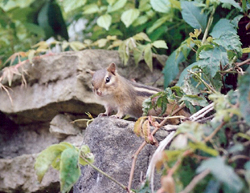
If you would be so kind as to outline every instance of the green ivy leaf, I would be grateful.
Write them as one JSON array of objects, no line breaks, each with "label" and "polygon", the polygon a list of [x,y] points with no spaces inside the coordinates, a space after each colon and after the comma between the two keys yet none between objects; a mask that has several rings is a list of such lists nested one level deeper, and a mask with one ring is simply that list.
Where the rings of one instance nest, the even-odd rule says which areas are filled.
[{"label": "green ivy leaf", "polygon": [[171,7],[171,2],[170,4],[169,0],[150,0],[151,5],[154,10],[158,12],[164,13],[168,13],[170,11]]},{"label": "green ivy leaf", "polygon": [[137,9],[130,9],[124,12],[123,13],[121,17],[122,22],[124,23],[127,28],[139,17],[140,11]]},{"label": "green ivy leaf", "polygon": [[182,10],[181,13],[183,18],[189,25],[195,29],[202,29],[203,33],[204,32],[207,24],[207,15],[204,13],[202,13],[202,9],[196,6],[195,2],[181,1],[181,6]]},{"label": "green ivy leaf", "polygon": [[164,24],[165,22],[171,18],[173,17],[170,15],[166,15],[168,16],[164,16],[155,21],[152,26],[151,26],[147,29],[147,33],[152,34],[150,33],[154,32],[154,30],[158,28]]},{"label": "green ivy leaf", "polygon": [[116,11],[124,7],[127,1],[128,0],[120,0],[116,1],[114,4],[110,4],[108,7],[108,11],[109,13],[112,12]]},{"label": "green ivy leaf", "polygon": [[99,12],[99,8],[97,4],[93,3],[94,4],[90,4],[85,6],[84,5],[83,14],[91,14]]},{"label": "green ivy leaf", "polygon": [[65,0],[61,2],[63,3],[62,4],[65,11],[67,13],[76,9],[80,7],[81,7],[86,4],[87,0],[80,0],[82,1],[76,0]]},{"label": "green ivy leaf", "polygon": [[240,76],[238,80],[238,87],[240,95],[239,98],[240,106],[240,110],[242,115],[245,119],[246,123],[250,126],[250,85],[250,69],[248,66],[248,68],[243,76]]},{"label": "green ivy leaf", "polygon": [[158,41],[154,41],[152,44],[153,46],[157,48],[161,48],[168,49],[166,42],[163,40],[156,40]]},{"label": "green ivy leaf", "polygon": [[108,31],[111,24],[112,18],[109,14],[106,14],[101,16],[97,19],[97,23],[99,26],[104,28]]},{"label": "green ivy leaf", "polygon": [[144,58],[146,63],[151,71],[153,70],[152,54],[151,46],[152,45],[148,44],[145,46],[144,53]]},{"label": "green ivy leaf", "polygon": [[224,184],[226,188],[231,190],[231,192],[233,192],[237,193],[241,191],[243,187],[243,184],[241,180],[238,176],[234,171],[232,167],[225,164],[225,160],[221,157],[214,157],[216,158],[211,158],[202,162],[200,166],[197,169],[197,173],[199,173],[207,169],[209,169],[213,176],[218,180]]},{"label": "green ivy leaf", "polygon": [[81,173],[78,164],[78,155],[79,157],[78,151],[74,148],[69,148],[65,150],[64,150],[61,155],[60,170],[61,193],[69,192],[72,187],[79,178]]},{"label": "green ivy leaf", "polygon": [[[41,182],[45,173],[46,173],[49,167],[52,163],[57,161],[57,160],[60,156],[63,151],[68,148],[65,144],[56,144],[50,146],[41,152],[36,159],[35,166],[36,174],[38,178],[38,181]],[[54,164],[55,168],[57,168],[55,162]]]}]

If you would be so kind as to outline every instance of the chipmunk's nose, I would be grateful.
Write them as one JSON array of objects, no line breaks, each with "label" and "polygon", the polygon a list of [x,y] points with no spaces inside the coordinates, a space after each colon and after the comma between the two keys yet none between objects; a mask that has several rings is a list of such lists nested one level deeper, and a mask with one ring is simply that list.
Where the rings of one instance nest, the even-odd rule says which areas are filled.
[{"label": "chipmunk's nose", "polygon": [[102,92],[97,89],[96,90],[96,94],[100,96],[102,96]]}]

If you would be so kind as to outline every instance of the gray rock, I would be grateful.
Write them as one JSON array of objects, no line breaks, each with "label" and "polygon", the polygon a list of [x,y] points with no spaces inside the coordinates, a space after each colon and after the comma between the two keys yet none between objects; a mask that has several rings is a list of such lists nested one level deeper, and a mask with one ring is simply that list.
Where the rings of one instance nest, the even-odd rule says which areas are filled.
[{"label": "gray rock", "polygon": [[[134,122],[111,118],[105,118],[98,118],[86,128],[84,139],[84,143],[88,145],[95,157],[94,165],[102,170],[127,187],[129,178],[132,163],[132,157],[143,142],[143,139],[138,137],[132,132],[134,124]],[[74,187],[74,193],[118,193],[126,192],[119,186],[106,177],[99,173],[90,166],[85,166],[81,168],[82,174],[78,182]],[[135,172],[132,188],[138,188],[140,185],[140,175],[146,173],[150,158],[156,148],[155,146],[150,145],[146,145],[139,155],[136,163]]]},{"label": "gray rock", "polygon": [[[70,120],[86,118],[85,112],[90,112],[94,117],[104,110],[100,102],[96,100],[91,90],[90,75],[86,73],[86,69],[96,70],[107,67],[112,61],[117,64],[119,73],[129,79],[133,79],[139,82],[160,87],[163,85],[163,78],[161,72],[161,68],[155,68],[153,74],[149,69],[145,63],[141,63],[137,69],[131,59],[126,67],[122,64],[117,51],[93,50],[86,50],[79,52],[69,52],[51,55],[40,56],[33,59],[33,64],[26,62],[17,69],[24,77],[17,74],[13,74],[12,84],[9,90],[13,104],[7,94],[2,88],[0,92],[0,192],[31,192],[35,193],[46,192],[59,192],[59,183],[57,171],[51,170],[45,175],[41,185],[36,179],[34,168],[35,155],[47,147],[53,144],[61,142],[64,136],[64,140],[78,146],[84,141],[89,145],[92,151],[96,156],[96,165],[111,175],[114,175],[117,180],[127,185],[133,154],[137,149],[143,140],[130,133],[134,123],[122,120],[117,120],[106,118],[97,119],[88,127],[86,135],[79,128],[86,128],[86,122],[78,122],[73,125],[70,124]],[[122,192],[117,185],[97,173],[87,166],[82,168],[83,175],[78,183],[75,187],[75,191],[105,192],[101,188],[106,186],[111,192],[116,190]],[[149,145],[140,153],[133,187],[139,186],[139,177],[142,170],[145,174],[149,158],[154,148]],[[9,87],[7,78],[7,75],[0,83]],[[49,129],[58,135],[56,137],[49,132]],[[161,59],[163,63],[165,59],[164,55]],[[161,67],[158,62],[153,64]],[[9,69],[7,68],[3,73],[7,73]]]},{"label": "gray rock", "polygon": [[[13,77],[10,93],[13,103],[12,105],[9,97],[4,90],[0,90],[0,101],[6,101],[0,105],[0,111],[9,114],[16,123],[20,124],[24,124],[41,121],[49,121],[54,117],[61,112],[67,113],[82,114],[86,112],[91,112],[91,114],[96,115],[103,111],[103,108],[94,96],[91,90],[90,75],[86,73],[86,69],[96,70],[102,68],[107,67],[111,62],[115,62],[119,68],[119,72],[124,76],[130,79],[134,79],[139,82],[146,82],[150,84],[158,83],[162,85],[162,77],[161,70],[155,70],[153,74],[146,65],[142,64],[136,69],[132,61],[125,68],[120,59],[117,51],[93,50],[85,50],[80,52],[69,52],[46,56],[42,56],[34,60],[32,65],[28,62],[18,68],[20,72],[24,74],[27,83],[25,86],[21,75],[14,74]],[[8,85],[8,79],[3,79],[2,84]]]},{"label": "gray rock", "polygon": [[68,136],[72,135],[76,135],[80,133],[80,132],[79,128],[78,128],[72,124],[70,118],[68,116],[61,114],[59,114],[55,116],[50,123],[50,133],[51,133],[59,139],[62,139]]},{"label": "gray rock", "polygon": [[13,193],[13,192],[26,193],[37,192],[35,193],[50,192],[59,192],[60,187],[59,184],[59,176],[57,171],[50,169],[45,175],[43,180],[40,185],[35,175],[34,165],[36,154],[31,154],[29,155],[25,155],[19,156],[14,159],[0,159],[0,192]]}]

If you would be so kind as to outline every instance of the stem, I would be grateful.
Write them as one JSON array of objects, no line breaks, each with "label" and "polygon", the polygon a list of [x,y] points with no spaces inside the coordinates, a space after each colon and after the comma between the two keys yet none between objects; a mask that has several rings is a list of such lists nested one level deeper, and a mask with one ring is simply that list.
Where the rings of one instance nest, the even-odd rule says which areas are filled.
[{"label": "stem", "polygon": [[147,143],[144,141],[136,152],[133,157],[132,167],[131,168],[129,180],[128,187],[128,191],[132,190],[131,189],[133,179],[135,167],[136,162],[137,158],[137,157],[140,152],[144,147],[144,145],[145,147]]},{"label": "stem", "polygon": [[87,160],[84,156],[80,155],[80,156],[84,161],[88,163],[88,165],[89,165],[94,169],[108,178],[114,182],[118,185],[123,189],[127,191],[128,190],[127,187],[122,184],[107,174],[95,166]]},{"label": "stem", "polygon": [[193,189],[198,183],[199,182],[207,176],[210,172],[208,169],[206,170],[205,170],[199,174],[195,176],[185,189],[179,193],[188,193],[192,191]]},{"label": "stem", "polygon": [[199,75],[192,71],[189,71],[189,72],[197,77],[206,87],[214,93],[216,93],[216,90],[204,81]]},{"label": "stem", "polygon": [[202,46],[205,42],[207,38],[208,34],[208,32],[212,24],[213,20],[213,16],[215,12],[216,7],[214,6],[209,18],[206,29],[205,30],[204,35],[202,40],[202,44],[201,42]]},{"label": "stem", "polygon": [[206,137],[204,141],[206,142],[211,140],[216,134],[225,124],[225,122],[222,122],[208,137]]}]

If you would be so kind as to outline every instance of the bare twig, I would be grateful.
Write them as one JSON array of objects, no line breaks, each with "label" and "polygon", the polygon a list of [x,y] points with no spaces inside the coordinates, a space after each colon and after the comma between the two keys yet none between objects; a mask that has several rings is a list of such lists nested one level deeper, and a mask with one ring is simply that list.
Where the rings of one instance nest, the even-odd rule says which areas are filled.
[{"label": "bare twig", "polygon": [[225,124],[225,122],[222,122],[209,136],[204,139],[205,142],[210,141],[216,134]]},{"label": "bare twig", "polygon": [[128,186],[128,191],[132,190],[131,189],[133,179],[135,167],[136,162],[138,154],[139,154],[141,150],[145,147],[147,143],[144,141],[136,152],[133,156],[133,160],[131,169],[130,174]]},{"label": "bare twig", "polygon": [[205,170],[199,174],[195,176],[191,182],[190,182],[188,186],[186,186],[186,188],[182,191],[179,193],[188,193],[192,191],[193,189],[198,183],[199,182],[207,176],[210,172],[208,169],[206,170]]},{"label": "bare twig", "polygon": [[150,180],[151,187],[151,191],[154,192],[154,183],[153,185],[154,179],[154,175],[155,167],[157,160],[158,155],[164,150],[166,146],[170,143],[173,138],[175,134],[175,131],[171,132],[163,141],[161,141],[158,147],[154,153],[149,164],[148,169],[146,174],[146,178]]},{"label": "bare twig", "polygon": [[195,121],[196,121],[201,118],[202,118],[208,113],[214,109],[214,103],[212,103],[210,104],[197,112],[190,117],[190,120]]}]

